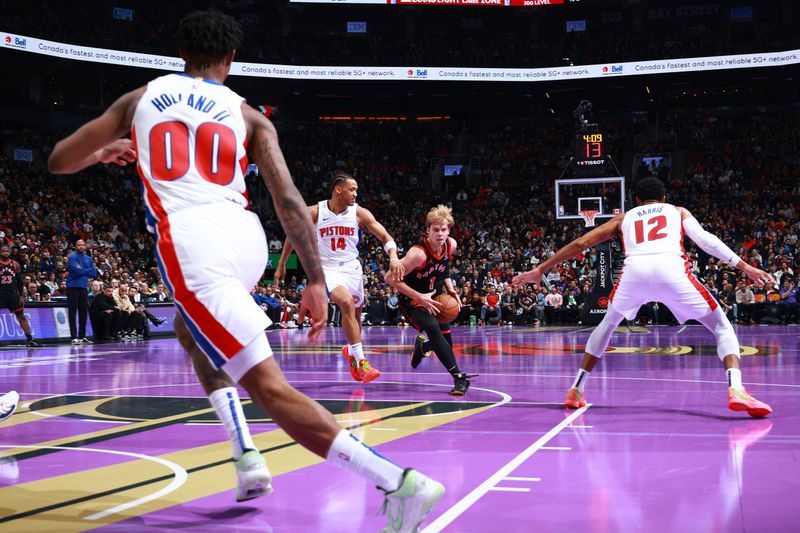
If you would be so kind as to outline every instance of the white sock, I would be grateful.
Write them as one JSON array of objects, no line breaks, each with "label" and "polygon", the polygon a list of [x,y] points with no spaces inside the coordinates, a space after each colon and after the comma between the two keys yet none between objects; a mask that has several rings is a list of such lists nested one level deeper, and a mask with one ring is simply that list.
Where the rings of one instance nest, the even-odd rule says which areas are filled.
[{"label": "white sock", "polygon": [[236,388],[232,387],[215,390],[209,397],[210,402],[214,408],[227,433],[233,449],[233,459],[238,460],[246,449],[258,450],[257,449],[250,435],[246,420],[244,416],[240,400]]},{"label": "white sock", "polygon": [[388,492],[394,491],[400,486],[404,470],[379,454],[378,452],[364,444],[348,431],[343,429],[339,433],[331,445],[326,460],[331,463],[351,471]]},{"label": "white sock", "polygon": [[576,375],[575,379],[571,387],[574,388],[578,388],[582,393],[585,388],[585,384],[590,374],[591,373],[581,368],[579,368]]},{"label": "white sock", "polygon": [[728,368],[726,372],[729,387],[738,390],[743,390],[742,377],[741,370],[737,368]]},{"label": "white sock", "polygon": [[361,342],[349,345],[349,354],[354,357],[357,362],[359,362],[365,358],[363,351],[363,347]]}]

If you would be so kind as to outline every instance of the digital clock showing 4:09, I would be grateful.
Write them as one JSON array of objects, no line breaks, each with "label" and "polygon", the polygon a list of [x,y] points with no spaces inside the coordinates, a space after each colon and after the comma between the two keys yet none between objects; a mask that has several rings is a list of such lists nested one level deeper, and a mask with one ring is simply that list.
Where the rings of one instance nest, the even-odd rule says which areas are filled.
[{"label": "digital clock showing 4:09", "polygon": [[579,157],[586,160],[593,159],[599,159],[605,157],[603,146],[603,133],[586,133],[584,134],[580,134],[579,139],[578,153]]}]

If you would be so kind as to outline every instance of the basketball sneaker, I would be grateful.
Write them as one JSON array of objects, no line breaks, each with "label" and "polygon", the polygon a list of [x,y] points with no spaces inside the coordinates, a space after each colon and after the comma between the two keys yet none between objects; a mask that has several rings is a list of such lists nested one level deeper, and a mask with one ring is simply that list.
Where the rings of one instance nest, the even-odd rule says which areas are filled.
[{"label": "basketball sneaker", "polygon": [[751,416],[756,418],[760,417],[764,417],[772,413],[772,409],[769,405],[754,398],[743,389],[739,389],[729,388],[728,393],[728,406],[730,410],[737,411],[746,411]]},{"label": "basketball sneaker", "polygon": [[411,360],[411,368],[417,368],[421,362],[423,358],[427,357],[432,353],[429,351],[423,351],[423,347],[425,342],[427,341],[426,337],[420,334],[416,337],[414,349],[412,353]]},{"label": "basketball sneaker", "polygon": [[247,450],[235,463],[237,479],[237,490],[236,501],[239,502],[245,501],[269,494],[273,491],[271,483],[271,475],[261,454],[255,450]]},{"label": "basketball sneaker", "polygon": [[587,402],[585,399],[582,391],[576,387],[571,387],[568,391],[564,404],[567,408],[577,409],[585,406]]},{"label": "basketball sneaker", "polygon": [[402,483],[397,490],[390,492],[385,492],[385,498],[381,512],[387,516],[388,522],[382,533],[411,533],[419,531],[419,526],[433,507],[443,496],[445,489],[442,484],[412,469],[406,469],[403,474]]},{"label": "basketball sneaker", "polygon": [[39,342],[34,339],[32,339],[28,341],[27,340],[26,347],[42,347],[42,346]]},{"label": "basketball sneaker", "polygon": [[10,417],[16,410],[19,399],[19,395],[15,390],[0,396],[0,422]]},{"label": "basketball sneaker", "polygon": [[362,381],[362,378],[355,357],[349,354],[349,345],[344,345],[341,350],[342,354],[348,362],[350,373],[354,380],[358,381]]},{"label": "basketball sneaker", "polygon": [[469,388],[470,384],[469,378],[475,376],[468,376],[464,373],[460,373],[453,376],[454,380],[454,386],[449,393],[450,395],[457,396],[464,396]]},{"label": "basketball sneaker", "polygon": [[366,384],[380,377],[381,373],[380,371],[372,367],[366,359],[362,359],[359,364],[359,372],[361,379],[359,380]]}]

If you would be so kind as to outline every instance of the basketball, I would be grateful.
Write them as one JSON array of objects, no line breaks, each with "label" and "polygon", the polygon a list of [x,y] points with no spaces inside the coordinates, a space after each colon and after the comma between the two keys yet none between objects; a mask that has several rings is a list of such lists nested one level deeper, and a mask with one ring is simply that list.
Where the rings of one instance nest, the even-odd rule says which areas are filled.
[{"label": "basketball", "polygon": [[459,310],[457,299],[448,294],[444,293],[434,297],[435,300],[442,304],[442,308],[437,317],[440,323],[451,323],[458,316]]}]

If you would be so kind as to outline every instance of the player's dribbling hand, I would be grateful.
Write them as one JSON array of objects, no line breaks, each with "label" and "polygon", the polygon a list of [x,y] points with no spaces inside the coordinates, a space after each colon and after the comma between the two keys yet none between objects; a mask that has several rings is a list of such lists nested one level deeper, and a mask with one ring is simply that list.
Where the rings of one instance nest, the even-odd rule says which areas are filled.
[{"label": "player's dribbling hand", "polygon": [[120,166],[125,166],[136,161],[136,153],[133,147],[133,142],[129,139],[119,139],[100,149],[98,156],[98,161],[104,163],[113,163]]},{"label": "player's dribbling hand", "polygon": [[433,316],[437,316],[441,310],[442,304],[437,301],[433,299],[434,291],[429,292],[431,293],[421,294],[420,293],[420,297],[413,300],[417,303]]},{"label": "player's dribbling hand", "polygon": [[402,280],[405,274],[405,267],[399,259],[390,259],[389,266],[390,274],[394,280]]},{"label": "player's dribbling hand", "polygon": [[512,285],[516,286],[525,284],[526,283],[533,283],[537,288],[540,283],[542,277],[542,273],[538,268],[534,268],[534,269],[517,275],[512,278]]},{"label": "player's dribbling hand", "polygon": [[307,285],[303,292],[299,316],[301,322],[310,314],[312,324],[308,335],[310,340],[315,341],[325,326],[327,321],[328,301],[326,294],[324,285],[321,283],[311,283]]},{"label": "player's dribbling hand", "polygon": [[759,287],[767,285],[776,286],[777,282],[772,275],[764,271],[748,265],[748,267],[745,271],[746,275]]}]

